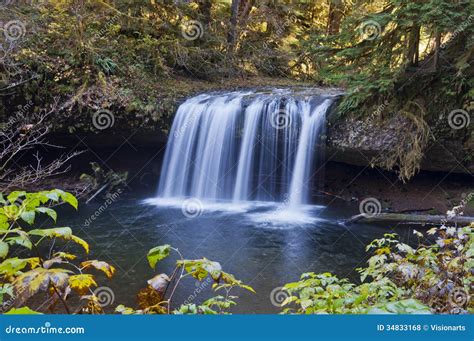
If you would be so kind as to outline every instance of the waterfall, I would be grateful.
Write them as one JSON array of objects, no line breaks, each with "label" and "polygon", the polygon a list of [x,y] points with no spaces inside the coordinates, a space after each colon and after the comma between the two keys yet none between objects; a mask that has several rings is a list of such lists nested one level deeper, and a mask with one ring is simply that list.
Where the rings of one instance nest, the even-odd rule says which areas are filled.
[{"label": "waterfall", "polygon": [[299,96],[286,92],[261,93],[245,92],[233,92],[224,94],[204,94],[186,100],[178,109],[171,129],[159,183],[158,196],[164,198],[177,198],[192,197],[214,201],[223,200],[236,202],[247,201],[285,201],[292,208],[309,202],[312,185],[320,162],[320,136],[324,134],[325,116],[333,101],[333,96]]},{"label": "waterfall", "polygon": [[303,121],[297,149],[296,160],[294,164],[294,169],[290,187],[289,200],[289,206],[292,207],[298,206],[306,202],[308,194],[307,182],[311,177],[311,167],[314,156],[318,152],[314,150],[315,141],[324,126],[325,114],[331,104],[331,100],[325,100],[323,103],[316,107],[316,109],[312,111],[308,102],[301,103],[300,113]]}]

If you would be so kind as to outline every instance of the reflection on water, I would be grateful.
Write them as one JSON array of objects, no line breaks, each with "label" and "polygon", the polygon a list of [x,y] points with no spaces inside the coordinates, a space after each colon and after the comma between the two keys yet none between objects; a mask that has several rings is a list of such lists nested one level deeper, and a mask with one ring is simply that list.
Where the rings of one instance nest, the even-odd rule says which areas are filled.
[{"label": "reflection on water", "polygon": [[[302,273],[310,271],[319,272],[331,272],[354,280],[358,278],[355,268],[365,265],[366,257],[364,250],[366,244],[392,230],[386,227],[359,224],[347,226],[337,223],[341,219],[355,213],[354,208],[342,207],[306,206],[302,212],[288,211],[276,204],[269,203],[241,204],[231,206],[220,204],[209,205],[201,202],[197,215],[194,207],[191,216],[183,206],[183,202],[157,202],[153,200],[133,199],[124,199],[113,204],[105,210],[88,226],[84,223],[98,208],[101,203],[84,206],[79,210],[79,214],[63,214],[62,219],[72,227],[76,234],[86,239],[91,245],[91,259],[100,259],[111,263],[118,269],[112,282],[105,278],[100,278],[100,285],[110,286],[116,295],[113,307],[119,304],[136,307],[135,293],[146,286],[146,280],[154,275],[146,259],[147,250],[158,245],[169,244],[181,251],[185,258],[206,258],[220,262],[223,268],[254,288],[257,294],[241,291],[235,291],[239,297],[234,313],[275,313],[280,310],[270,302],[270,294],[273,289],[288,282],[297,280]],[[196,283],[191,278],[185,278],[183,287],[176,292],[175,302],[183,302],[197,289]],[[157,272],[171,273],[175,258],[171,257],[157,265]],[[211,286],[207,285],[194,299],[195,304],[207,299],[211,293]],[[395,230],[406,240],[410,238],[412,230],[406,226]]]}]

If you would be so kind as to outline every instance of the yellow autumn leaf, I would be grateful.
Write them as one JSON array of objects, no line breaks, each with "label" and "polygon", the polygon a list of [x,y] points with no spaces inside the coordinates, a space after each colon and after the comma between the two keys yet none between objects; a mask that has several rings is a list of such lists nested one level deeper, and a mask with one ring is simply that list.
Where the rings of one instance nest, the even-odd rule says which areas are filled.
[{"label": "yellow autumn leaf", "polygon": [[40,261],[39,257],[31,257],[26,259],[29,264],[31,268],[32,269],[33,269],[39,266],[40,265]]},{"label": "yellow autumn leaf", "polygon": [[378,255],[386,254],[390,254],[391,251],[389,247],[385,247],[378,249],[374,252]]},{"label": "yellow autumn leaf", "polygon": [[94,276],[90,274],[80,274],[78,275],[73,275],[69,277],[69,285],[70,287],[81,295],[85,294],[91,286],[97,286],[97,284],[94,279]]},{"label": "yellow autumn leaf", "polygon": [[71,272],[70,270],[57,268],[57,269],[36,268],[26,272],[17,277],[13,283],[15,288],[15,292],[17,297],[20,302],[23,302],[40,291],[45,291],[49,289],[51,284],[58,288],[64,287]]},{"label": "yellow autumn leaf", "polygon": [[92,267],[105,273],[108,278],[111,278],[115,272],[115,268],[111,265],[103,261],[93,260],[88,260],[90,261],[85,261],[81,263],[81,268],[82,266],[84,270],[85,269]]},{"label": "yellow autumn leaf", "polygon": [[56,252],[54,255],[54,257],[59,257],[68,260],[72,260],[78,257],[76,255],[64,252]]},{"label": "yellow autumn leaf", "polygon": [[89,246],[87,242],[80,238],[74,235],[72,235],[71,238],[74,242],[82,246],[88,255],[89,251]]}]

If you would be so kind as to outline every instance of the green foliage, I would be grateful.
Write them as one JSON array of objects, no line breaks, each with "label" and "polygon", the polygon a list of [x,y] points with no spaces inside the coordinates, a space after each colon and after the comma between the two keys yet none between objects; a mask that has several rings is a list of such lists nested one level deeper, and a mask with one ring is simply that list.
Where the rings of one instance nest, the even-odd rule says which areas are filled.
[{"label": "green foliage", "polygon": [[[301,276],[301,281],[287,284],[283,287],[291,294],[282,304],[284,306],[291,304],[295,304],[299,307],[295,312],[299,313],[310,314],[330,313],[331,314],[361,314],[368,313],[373,309],[383,309],[383,306],[390,302],[396,302],[403,297],[403,290],[398,288],[393,282],[388,279],[383,279],[376,282],[365,283],[358,286],[345,279],[339,279],[329,273],[320,274],[306,273]],[[288,313],[293,312],[293,309],[289,308],[283,310]],[[384,302],[377,306],[378,302]]]},{"label": "green foliage", "polygon": [[429,239],[415,229],[414,233],[419,237],[419,246],[415,249],[408,245],[400,242],[395,234],[386,234],[383,238],[375,240],[367,246],[367,251],[373,251],[374,255],[369,258],[367,267],[358,269],[363,284],[354,284],[345,279],[340,279],[329,273],[320,274],[306,273],[302,275],[300,281],[287,284],[283,287],[289,294],[283,303],[285,313],[321,314],[319,313],[349,314],[395,313],[400,314],[444,313],[457,314],[474,312],[474,306],[470,297],[472,284],[474,280],[473,268],[474,242],[474,225],[461,228],[451,227],[433,228],[427,231]]},{"label": "green foliage", "polygon": [[[87,300],[87,306],[82,308],[82,312],[98,312],[102,311],[91,288],[97,285],[94,275],[83,273],[88,269],[93,268],[103,272],[110,278],[115,272],[114,267],[104,262],[96,260],[88,260],[76,265],[73,261],[78,257],[74,254],[62,251],[53,253],[52,245],[48,247],[46,242],[51,240],[53,244],[62,241],[66,243],[71,242],[82,247],[87,254],[90,250],[87,242],[74,235],[70,227],[33,228],[39,215],[44,214],[56,223],[57,213],[52,207],[56,205],[66,203],[77,209],[78,205],[77,199],[69,193],[55,188],[55,190],[32,193],[21,191],[12,192],[5,198],[0,194],[0,256],[3,261],[0,264],[0,303],[9,307],[22,305],[39,293],[43,292],[51,296],[51,303],[48,309],[53,309],[56,301],[61,301],[65,312],[71,312],[66,300],[75,292]],[[13,308],[7,313],[16,314],[35,313],[27,307]],[[32,253],[32,256],[27,258],[9,257],[10,253],[21,251],[25,250],[20,254]],[[50,250],[46,254],[43,250]],[[92,295],[85,296],[86,292]]]},{"label": "green foliage", "polygon": [[[469,15],[472,11],[472,4],[466,1],[456,2],[437,0],[427,0],[412,2],[401,0],[393,0],[386,2],[362,2],[360,8],[347,8],[348,12],[342,21],[340,33],[334,35],[320,34],[314,34],[304,43],[309,50],[315,52],[314,59],[322,57],[326,60],[324,68],[325,75],[336,80],[345,74],[346,82],[354,89],[362,86],[374,92],[383,93],[390,90],[400,70],[409,64],[416,64],[423,57],[433,53],[433,49],[422,50],[419,45],[431,42],[436,34],[449,36],[450,33],[459,31],[460,23],[467,23]],[[417,60],[412,59],[417,51],[420,55]],[[469,32],[462,32],[463,37],[469,37]],[[467,31],[473,28],[465,27]],[[421,33],[417,35],[419,29]]]},{"label": "green foliage", "polygon": [[33,310],[28,307],[24,306],[26,307],[18,308],[19,309],[15,308],[10,309],[7,313],[6,311],[5,314],[25,315],[35,315],[42,314],[38,312]]},{"label": "green foliage", "polygon": [[[53,95],[68,99],[68,111],[75,113],[54,121],[55,129],[72,130],[91,130],[90,113],[100,108],[113,110],[118,130],[120,121],[126,127],[168,130],[179,99],[197,91],[241,85],[253,86],[249,79],[270,76],[272,85],[277,83],[276,77],[288,79],[293,85],[297,80],[310,81],[312,85],[335,85],[348,88],[337,113],[368,116],[387,98],[397,98],[388,114],[392,115],[416,96],[436,101],[429,109],[433,119],[448,109],[467,107],[472,100],[472,67],[469,62],[472,57],[472,1],[423,0],[419,1],[390,0],[360,1],[355,4],[348,1],[296,1],[243,1],[239,9],[235,43],[229,43],[231,9],[229,1],[142,2],[134,1],[89,2],[50,1],[40,6],[15,6],[15,10],[25,16],[34,29],[27,30],[25,40],[14,54],[15,59],[27,73],[41,75],[40,79],[33,79],[20,92],[24,98],[36,97],[51,104]],[[201,34],[188,41],[183,32],[188,22],[198,22],[197,28]],[[335,22],[330,10],[335,4],[340,15]],[[364,33],[366,26],[376,31],[373,35]],[[433,65],[435,53],[439,56],[437,65]],[[265,80],[257,84],[269,85]],[[335,24],[336,30],[328,30]]]},{"label": "green foliage", "polygon": [[[116,308],[116,312],[124,314],[226,314],[231,307],[237,304],[235,300],[239,297],[230,294],[232,289],[239,288],[255,293],[251,287],[242,283],[242,281],[238,280],[232,275],[223,271],[219,263],[205,258],[190,260],[184,259],[178,249],[173,248],[169,245],[162,245],[150,249],[147,256],[151,268],[155,269],[157,262],[167,258],[172,250],[176,252],[180,257],[171,276],[163,273],[157,275],[148,281],[148,287],[142,290],[138,295],[139,306],[138,310],[120,305]],[[190,276],[200,282],[199,286],[203,289],[212,281],[212,288],[214,292],[223,292],[223,295],[217,295],[206,300],[201,304],[197,304],[189,302],[185,302],[172,311],[172,302],[175,291],[183,279]],[[189,297],[195,299],[197,294],[194,293]]]},{"label": "green foliage", "polygon": [[166,244],[167,245],[158,246],[151,249],[149,251],[147,255],[147,258],[152,269],[155,269],[156,263],[161,260],[165,258],[169,255],[171,248],[171,246]]},{"label": "green foliage", "polygon": [[102,71],[107,75],[110,75],[114,73],[117,67],[117,64],[113,62],[113,60],[107,57],[105,58],[97,57],[97,59],[95,61],[96,64],[100,69]]},{"label": "green foliage", "polygon": [[[0,264],[0,302],[9,307],[22,305],[40,293],[51,294],[51,305],[47,308],[52,310],[56,301],[61,301],[64,310],[68,313],[72,312],[67,302],[68,298],[75,292],[86,303],[75,309],[84,313],[102,313],[102,308],[92,289],[98,286],[95,276],[86,272],[92,269],[100,271],[109,278],[113,277],[116,268],[105,262],[97,260],[85,260],[81,262],[76,254],[63,251],[53,253],[52,248],[45,245],[50,239],[53,243],[72,242],[80,246],[88,253],[90,248],[85,241],[74,235],[70,227],[32,228],[39,215],[43,214],[55,222],[58,214],[52,207],[57,204],[66,203],[77,209],[78,204],[77,199],[69,193],[59,190],[32,193],[21,191],[11,193],[5,198],[0,194],[0,255],[3,260]],[[158,274],[147,282],[149,286],[138,294],[140,310],[118,306],[117,311],[123,314],[141,314],[164,313],[187,314],[195,313],[204,314],[226,313],[236,302],[237,296],[230,294],[232,289],[239,288],[253,292],[252,288],[246,285],[232,275],[223,271],[220,264],[205,258],[190,260],[184,259],[178,250],[167,244],[150,249],[147,256],[150,266],[154,269],[159,261],[168,258],[172,249],[180,255],[172,275]],[[171,303],[176,289],[184,277],[194,277],[204,288],[212,282],[212,289],[223,294],[214,296],[199,305],[188,303],[182,304],[175,310],[171,311]],[[22,248],[34,254],[30,257],[8,257],[12,249]],[[25,306],[10,309],[8,313],[13,314],[36,313]],[[44,254],[42,250],[49,250],[49,254]]]}]

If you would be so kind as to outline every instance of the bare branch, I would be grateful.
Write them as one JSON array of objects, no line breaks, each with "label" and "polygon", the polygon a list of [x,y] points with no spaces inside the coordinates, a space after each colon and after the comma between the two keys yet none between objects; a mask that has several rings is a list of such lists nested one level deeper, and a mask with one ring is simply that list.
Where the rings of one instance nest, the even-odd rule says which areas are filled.
[{"label": "bare branch", "polygon": [[[56,98],[48,110],[43,109],[38,113],[30,115],[26,113],[30,107],[26,106],[9,119],[0,131],[0,192],[6,192],[16,189],[25,189],[46,179],[55,176],[66,173],[71,169],[67,164],[73,158],[83,152],[77,151],[62,155],[53,161],[49,162],[44,161],[38,150],[39,147],[46,148],[61,148],[63,147],[49,143],[45,137],[50,131],[48,120],[52,114],[57,112],[61,108],[58,104],[58,99]],[[17,164],[18,157],[26,155],[33,159],[26,166]]]}]

